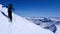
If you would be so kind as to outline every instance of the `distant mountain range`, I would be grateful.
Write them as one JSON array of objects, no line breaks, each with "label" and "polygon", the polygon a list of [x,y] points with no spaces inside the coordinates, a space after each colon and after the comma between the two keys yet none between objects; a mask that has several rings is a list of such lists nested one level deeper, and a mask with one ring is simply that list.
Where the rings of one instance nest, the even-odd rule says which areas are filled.
[{"label": "distant mountain range", "polygon": [[25,17],[26,19],[32,22],[33,22],[38,25],[41,23],[39,22],[55,22],[56,24],[60,23],[60,17]]}]

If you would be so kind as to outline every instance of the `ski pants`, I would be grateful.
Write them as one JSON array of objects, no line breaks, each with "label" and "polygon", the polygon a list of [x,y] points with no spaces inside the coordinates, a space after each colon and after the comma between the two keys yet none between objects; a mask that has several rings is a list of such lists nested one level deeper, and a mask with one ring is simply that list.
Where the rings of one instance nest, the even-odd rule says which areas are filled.
[{"label": "ski pants", "polygon": [[8,11],[8,16],[11,21],[12,21],[12,11]]}]

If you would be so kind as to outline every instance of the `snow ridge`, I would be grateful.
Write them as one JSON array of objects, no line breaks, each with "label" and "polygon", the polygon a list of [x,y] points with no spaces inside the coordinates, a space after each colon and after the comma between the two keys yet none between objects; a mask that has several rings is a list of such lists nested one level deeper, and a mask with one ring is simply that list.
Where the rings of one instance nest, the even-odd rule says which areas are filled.
[{"label": "snow ridge", "polygon": [[13,18],[12,23],[10,23],[8,18],[4,16],[1,12],[2,10],[7,16],[8,12],[7,14],[7,8],[5,7],[1,7],[4,5],[0,4],[0,34],[55,34],[49,30],[44,29],[39,26],[38,26],[31,22],[22,17],[17,15],[13,13]]}]

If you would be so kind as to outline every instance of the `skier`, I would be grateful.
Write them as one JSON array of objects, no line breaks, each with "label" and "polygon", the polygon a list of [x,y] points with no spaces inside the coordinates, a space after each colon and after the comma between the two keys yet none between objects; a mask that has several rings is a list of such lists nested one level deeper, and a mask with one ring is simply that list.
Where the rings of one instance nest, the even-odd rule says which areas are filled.
[{"label": "skier", "polygon": [[12,23],[12,8],[14,11],[13,5],[10,3],[8,6],[8,17]]},{"label": "skier", "polygon": [[3,6],[3,7],[7,7],[8,9],[8,16],[2,12],[1,11],[2,14],[10,19],[9,21],[12,22],[12,8],[15,12],[15,9],[14,9],[12,4],[11,3],[7,6]]}]

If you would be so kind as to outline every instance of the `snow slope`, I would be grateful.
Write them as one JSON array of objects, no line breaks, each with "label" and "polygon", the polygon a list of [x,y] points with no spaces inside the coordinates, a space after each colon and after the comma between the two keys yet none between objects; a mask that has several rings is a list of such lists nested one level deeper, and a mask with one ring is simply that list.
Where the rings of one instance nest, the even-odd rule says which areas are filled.
[{"label": "snow slope", "polygon": [[0,3],[0,34],[55,34],[49,30],[46,30],[42,28],[39,26],[35,25],[35,24],[30,22],[24,18],[13,13],[13,19],[12,23],[8,21],[10,20],[2,14],[1,11],[3,11],[7,16],[7,8],[5,7],[2,8],[2,5]]},{"label": "snow slope", "polygon": [[57,27],[57,30],[55,34],[60,34],[60,24],[59,24],[55,26]]}]

